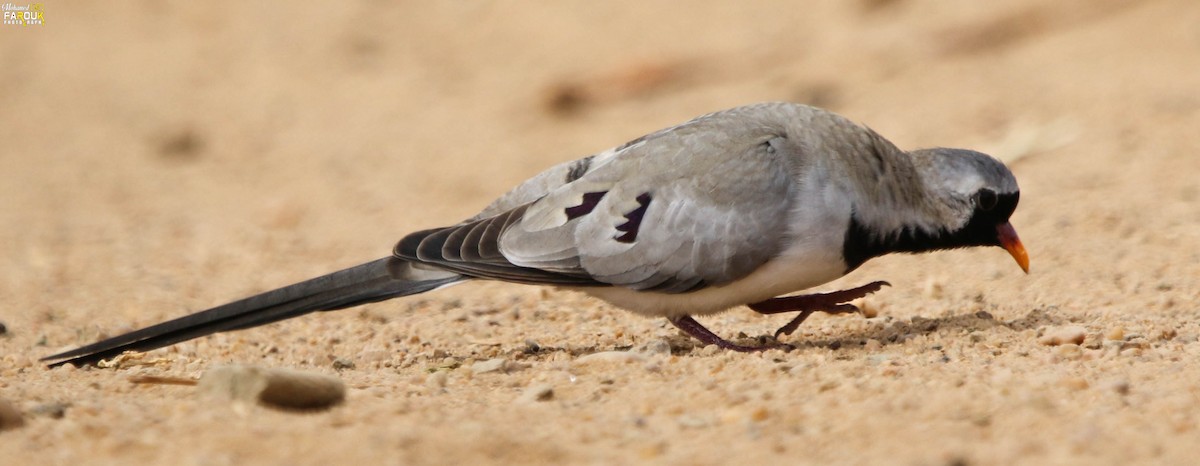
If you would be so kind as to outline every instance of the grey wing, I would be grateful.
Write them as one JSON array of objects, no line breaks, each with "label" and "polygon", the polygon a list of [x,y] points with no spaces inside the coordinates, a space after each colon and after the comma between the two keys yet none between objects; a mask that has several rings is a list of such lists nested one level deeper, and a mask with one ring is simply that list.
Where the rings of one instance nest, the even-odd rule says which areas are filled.
[{"label": "grey wing", "polygon": [[553,190],[574,182],[590,169],[592,160],[598,156],[611,156],[611,151],[560,164],[544,171],[504,194],[478,214],[457,225],[414,232],[403,238],[394,248],[393,255],[412,261],[423,263],[466,275],[521,283],[569,286],[599,286],[607,284],[592,279],[580,271],[553,271],[518,266],[507,260],[499,250],[499,239],[501,234],[522,218],[531,203],[545,196]]},{"label": "grey wing", "polygon": [[468,275],[511,281],[572,286],[612,285],[671,293],[691,291],[740,279],[782,251],[794,186],[785,162],[772,143],[781,136],[758,126],[714,131],[701,118],[592,157],[554,167],[503,197],[478,216],[456,226],[412,234],[398,244],[396,254]]},{"label": "grey wing", "polygon": [[651,139],[591,171],[576,181],[529,205],[520,222],[513,223],[500,237],[500,252],[514,265],[564,273],[584,273],[596,281],[635,289],[677,293],[730,282],[747,275],[782,251],[787,231],[787,220],[795,188],[786,165],[770,146],[770,134],[734,135],[703,132]]},{"label": "grey wing", "polygon": [[527,207],[523,206],[492,217],[469,221],[455,226],[415,232],[406,236],[394,248],[393,255],[411,261],[426,264],[465,275],[520,283],[568,286],[588,286],[605,285],[579,273],[563,273],[518,266],[507,260],[499,250],[497,240],[503,231],[521,218]]}]

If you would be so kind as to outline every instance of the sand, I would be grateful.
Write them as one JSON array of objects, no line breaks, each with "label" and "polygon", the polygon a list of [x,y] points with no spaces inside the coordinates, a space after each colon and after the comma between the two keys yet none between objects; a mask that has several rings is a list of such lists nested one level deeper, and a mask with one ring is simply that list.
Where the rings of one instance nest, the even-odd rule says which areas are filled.
[{"label": "sand", "polygon": [[[849,2],[541,2],[276,3],[214,2],[47,3],[44,27],[0,27],[0,254],[8,262],[0,271],[0,400],[23,421],[0,433],[1,464],[731,464],[1190,464],[1200,452],[1200,180],[1200,4],[1190,0],[995,1],[862,0]],[[568,291],[485,282],[196,340],[101,368],[45,368],[36,360],[53,352],[386,255],[405,232],[457,222],[541,168],[597,151],[709,111],[770,99],[818,104],[865,123],[904,148],[947,146],[983,150],[1009,161],[1023,189],[1014,222],[1033,258],[1027,277],[999,248],[880,258],[820,291],[885,280],[894,284],[863,302],[876,317],[816,315],[788,339],[797,350],[738,355],[699,346],[659,319],[642,318]],[[200,396],[192,386],[130,383],[134,376],[194,378],[210,367],[237,363],[337,375],[347,386],[346,402],[326,411],[294,412]],[[722,335],[765,336],[788,320],[740,309],[700,320]]]}]

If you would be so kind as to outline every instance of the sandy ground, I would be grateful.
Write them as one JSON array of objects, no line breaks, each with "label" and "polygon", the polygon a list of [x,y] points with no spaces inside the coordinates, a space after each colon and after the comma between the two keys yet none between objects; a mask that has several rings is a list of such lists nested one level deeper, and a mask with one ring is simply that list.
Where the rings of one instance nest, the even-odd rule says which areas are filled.
[{"label": "sandy ground", "polygon": [[[1193,464],[1200,451],[1200,180],[1200,3],[1190,0],[955,1],[862,0],[850,2],[590,2],[315,2],[302,5],[231,2],[48,3],[43,27],[0,27],[0,250],[8,264],[0,270],[0,397],[22,413],[25,425],[0,432],[1,464],[313,464],[618,463]],[[1013,221],[1031,253],[1033,273],[1025,277],[1001,249],[882,258],[822,290],[888,279],[893,285],[865,302],[878,317],[817,315],[790,339],[797,351],[735,354],[698,347],[661,320],[640,318],[570,292],[486,282],[181,344],[114,368],[46,369],[35,360],[56,351],[384,255],[408,231],[457,222],[533,172],[709,111],[766,99],[818,104],[870,125],[902,147],[955,146],[988,151],[1011,162],[1024,192]],[[336,373],[349,386],[348,400],[330,411],[300,414],[206,399],[189,387],[130,384],[131,375],[189,377],[228,362]],[[788,317],[761,317],[743,308],[702,320],[723,335],[767,335]],[[1074,325],[1086,337],[1081,345],[1048,346],[1038,341]],[[507,370],[475,373],[475,362],[506,359]],[[549,400],[526,399],[546,387]]]}]

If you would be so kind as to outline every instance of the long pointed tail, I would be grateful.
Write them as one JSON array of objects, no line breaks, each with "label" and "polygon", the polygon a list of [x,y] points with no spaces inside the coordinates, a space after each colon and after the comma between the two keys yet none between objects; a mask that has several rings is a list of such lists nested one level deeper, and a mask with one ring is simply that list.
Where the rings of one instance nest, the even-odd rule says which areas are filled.
[{"label": "long pointed tail", "polygon": [[117,355],[127,350],[146,351],[219,332],[249,328],[314,312],[335,310],[424,292],[465,279],[463,276],[447,272],[419,269],[404,259],[388,257],[281,288],[107,339],[72,350],[42,358],[43,361],[56,360],[51,367],[69,363],[77,365],[94,363]]}]

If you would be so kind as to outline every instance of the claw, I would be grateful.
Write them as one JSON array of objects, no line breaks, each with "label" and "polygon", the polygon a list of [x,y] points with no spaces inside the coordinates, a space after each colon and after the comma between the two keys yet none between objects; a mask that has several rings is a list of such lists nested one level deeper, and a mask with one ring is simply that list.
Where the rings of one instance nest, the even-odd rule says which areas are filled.
[{"label": "claw", "polygon": [[[791,335],[815,310],[804,310],[794,319],[778,329],[774,335],[777,340],[781,334],[786,335]],[[826,309],[821,309],[821,311],[831,314],[858,313],[862,311],[855,305],[845,303],[831,306]]]},{"label": "claw", "polygon": [[810,310],[802,311],[792,320],[775,331],[774,336],[778,341],[781,334],[784,335],[790,335],[814,312]]}]

